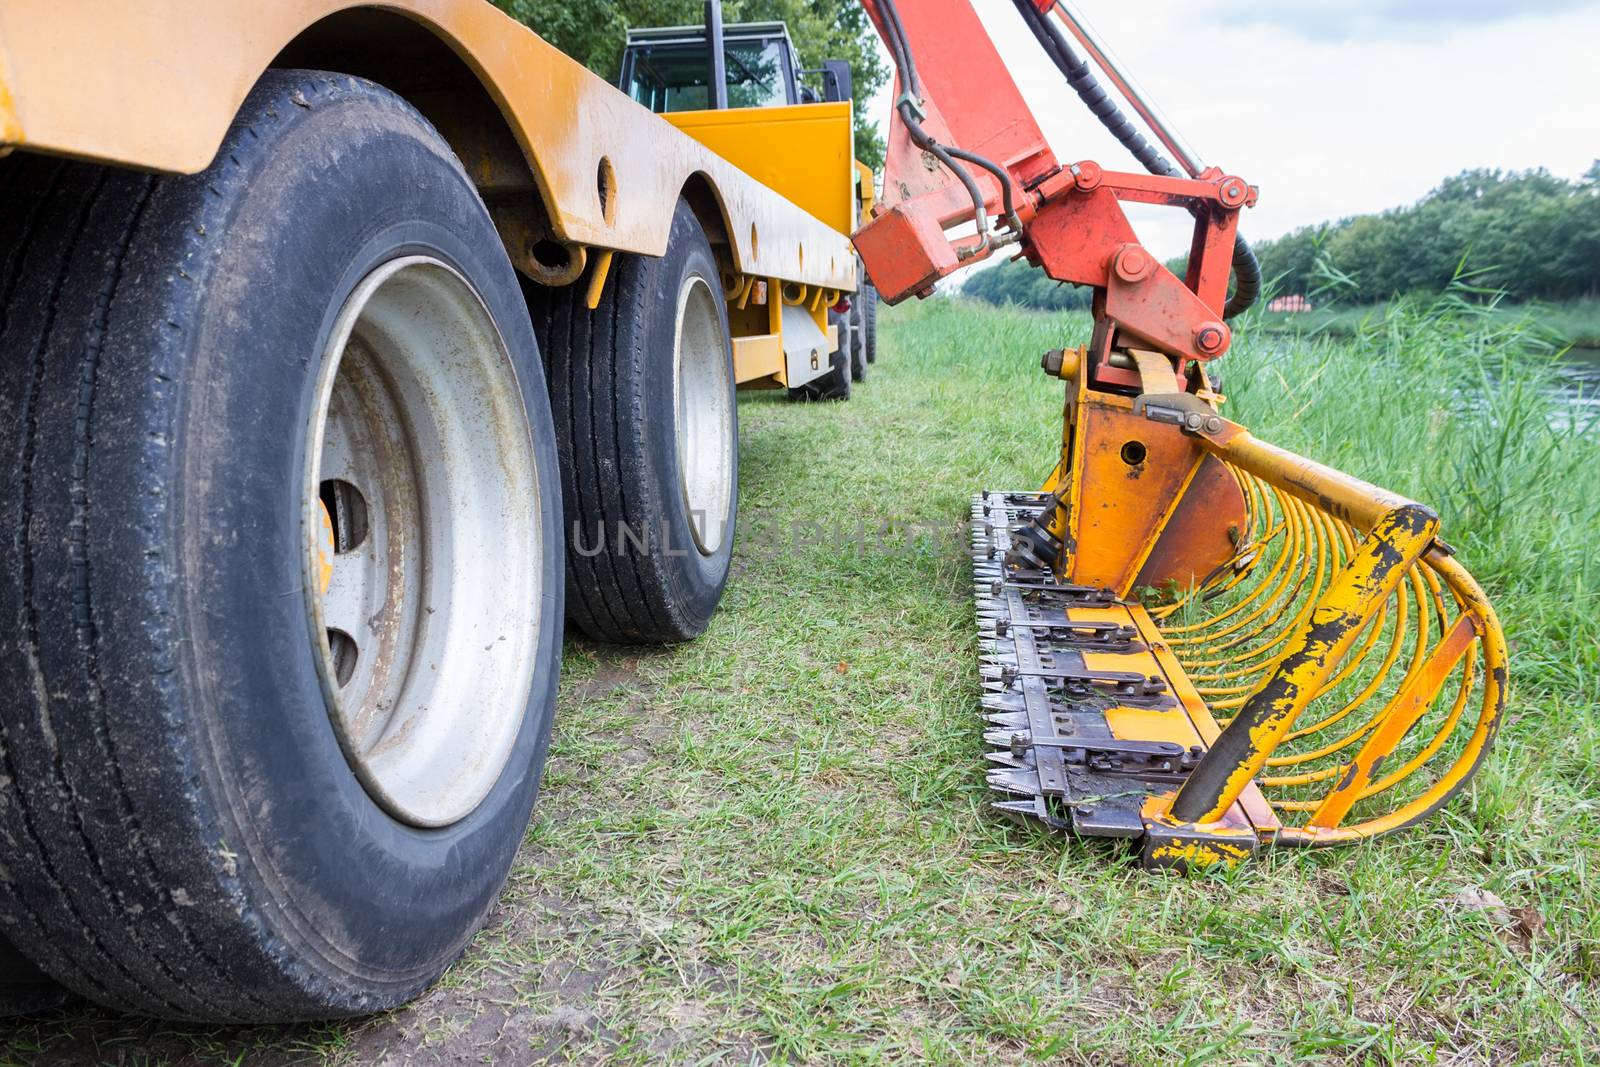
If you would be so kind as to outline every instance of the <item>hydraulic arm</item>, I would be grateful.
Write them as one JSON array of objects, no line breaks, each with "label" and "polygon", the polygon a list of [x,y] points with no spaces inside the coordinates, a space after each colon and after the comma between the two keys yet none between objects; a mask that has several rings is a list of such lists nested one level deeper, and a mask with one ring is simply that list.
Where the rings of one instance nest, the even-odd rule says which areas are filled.
[{"label": "hydraulic arm", "polygon": [[[1086,835],[1137,838],[1146,864],[1180,867],[1242,860],[1263,843],[1323,845],[1371,837],[1425,818],[1464,784],[1486,755],[1506,697],[1506,647],[1491,605],[1439,536],[1437,518],[1427,507],[1260,441],[1224,416],[1204,368],[1232,345],[1230,321],[1259,295],[1260,269],[1237,227],[1258,191],[1243,178],[1205,164],[1171,129],[1082,19],[1057,0],[1013,0],[1021,17],[1072,89],[1147,172],[1115,172],[1092,160],[1059,161],[971,6],[962,0],[863,0],[897,72],[882,199],[854,239],[876,287],[888,303],[928,294],[949,273],[1007,249],[1060,281],[1093,287],[1090,343],[1044,355],[1045,373],[1066,382],[1062,447],[1040,491],[982,493],[973,504],[973,554],[991,782],[1001,811]],[[1168,205],[1194,218],[1187,265],[1180,279],[1137,241],[1121,203]],[[1094,66],[1158,143],[1152,144],[1101,83]]]}]

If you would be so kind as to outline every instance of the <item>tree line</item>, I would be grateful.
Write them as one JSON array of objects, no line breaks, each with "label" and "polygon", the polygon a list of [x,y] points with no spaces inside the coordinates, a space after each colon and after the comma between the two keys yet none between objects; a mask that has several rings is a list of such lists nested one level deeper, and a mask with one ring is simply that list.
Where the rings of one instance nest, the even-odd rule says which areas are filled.
[{"label": "tree line", "polygon": [[[1301,228],[1255,247],[1273,293],[1334,296],[1347,302],[1378,302],[1403,293],[1438,294],[1464,273],[1485,290],[1501,290],[1514,299],[1562,300],[1600,295],[1600,164],[1598,160],[1576,181],[1556,177],[1543,168],[1524,171],[1474,168],[1449,178],[1416,203],[1377,214],[1363,215]],[[1058,285],[1020,260],[976,273],[964,284],[963,292],[990,302],[1051,310],[1087,307],[1088,291]],[[1181,275],[1183,259],[1167,264]]]},{"label": "tree line", "polygon": [[1375,302],[1403,293],[1438,293],[1464,270],[1478,286],[1503,291],[1513,298],[1555,300],[1600,295],[1600,164],[1597,160],[1580,180],[1570,181],[1541,170],[1508,171],[1475,168],[1446,179],[1425,197],[1409,206],[1299,229],[1257,247],[1267,279],[1276,279],[1276,292],[1308,294],[1331,289],[1346,301]]},{"label": "tree line", "polygon": [[998,306],[1009,304],[1040,310],[1050,311],[1087,309],[1090,305],[1092,290],[1059,283],[1021,259],[1005,261],[996,266],[974,271],[961,286],[962,293]]},{"label": "tree line", "polygon": [[[887,80],[888,72],[877,51],[875,32],[858,0],[723,0],[723,22],[782,21],[787,25],[804,68],[818,68],[824,59],[842,59],[850,62],[856,107],[855,124],[855,153],[857,158],[876,169],[882,165],[884,146],[872,117],[864,114],[866,100]],[[608,81],[615,81],[629,28],[702,24],[704,0],[493,0],[496,6]]]}]

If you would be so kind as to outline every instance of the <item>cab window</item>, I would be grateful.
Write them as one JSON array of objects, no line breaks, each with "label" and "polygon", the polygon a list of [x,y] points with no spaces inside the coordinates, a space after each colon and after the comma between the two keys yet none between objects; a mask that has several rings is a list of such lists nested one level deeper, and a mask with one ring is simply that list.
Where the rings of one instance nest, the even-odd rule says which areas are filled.
[{"label": "cab window", "polygon": [[[633,99],[657,113],[706,109],[710,104],[707,88],[709,70],[705,46],[690,44],[646,46],[635,51],[628,91]],[[733,108],[780,106],[788,104],[782,45],[778,40],[726,41],[725,55],[728,107]]]}]

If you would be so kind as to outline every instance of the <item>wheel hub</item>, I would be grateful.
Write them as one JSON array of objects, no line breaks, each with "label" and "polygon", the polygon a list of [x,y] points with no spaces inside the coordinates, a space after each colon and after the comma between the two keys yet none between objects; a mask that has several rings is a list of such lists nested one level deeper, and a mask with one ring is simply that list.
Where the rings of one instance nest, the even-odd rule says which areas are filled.
[{"label": "wheel hub", "polygon": [[677,454],[681,491],[695,546],[703,556],[714,554],[721,548],[733,499],[733,415],[727,347],[716,303],[719,298],[705,279],[692,274],[680,289],[675,337],[674,366]]},{"label": "wheel hub", "polygon": [[460,273],[432,257],[407,257],[376,268],[345,302],[325,353],[309,435],[304,515],[312,643],[332,724],[348,761],[373,799],[398,820],[424,826],[445,826],[469,814],[492,788],[508,760],[526,709],[539,637],[542,557],[539,487],[527,419],[510,354],[483,302]]}]

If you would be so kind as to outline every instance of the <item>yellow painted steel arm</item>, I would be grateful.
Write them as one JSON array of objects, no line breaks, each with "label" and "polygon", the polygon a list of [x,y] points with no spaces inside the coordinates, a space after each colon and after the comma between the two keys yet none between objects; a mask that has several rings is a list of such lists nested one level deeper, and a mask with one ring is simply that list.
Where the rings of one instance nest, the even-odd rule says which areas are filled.
[{"label": "yellow painted steel arm", "polygon": [[[1307,812],[1304,824],[1273,827],[1270,837],[1282,843],[1320,845],[1368,837],[1411,823],[1439,806],[1470,777],[1486,753],[1505,702],[1506,649],[1493,609],[1471,578],[1437,541],[1438,518],[1414,501],[1257,439],[1234,423],[1213,416],[1191,439],[1243,479],[1257,508],[1265,506],[1268,488],[1289,533],[1273,567],[1260,569],[1256,591],[1240,597],[1202,623],[1163,628],[1189,671],[1209,665],[1216,679],[1244,675],[1239,685],[1197,691],[1244,694],[1211,705],[1239,708],[1160,816],[1175,825],[1215,825],[1253,782],[1265,788],[1278,813]],[[1452,738],[1474,688],[1474,671],[1482,711],[1455,745],[1452,761],[1411,797],[1399,797],[1386,811],[1364,803],[1406,778]],[[1413,644],[1410,666],[1367,720],[1333,741],[1274,758],[1275,750],[1339,723],[1380,691],[1406,638]],[[1219,644],[1243,624],[1228,617],[1262,597],[1284,615],[1303,605],[1279,633],[1246,631]],[[1298,578],[1288,590],[1282,584],[1284,560],[1308,558],[1295,533],[1303,528],[1315,543],[1317,559],[1330,552],[1330,580]],[[1359,690],[1337,711],[1297,729],[1300,712],[1347,681]],[[1451,676],[1460,679],[1457,697],[1421,736],[1408,741]],[[1393,606],[1390,651],[1376,668],[1358,676],[1355,668],[1380,641]],[[1263,549],[1252,534],[1241,539],[1238,559],[1254,560]],[[1259,778],[1268,767],[1296,767],[1298,773]],[[1329,782],[1320,798],[1294,789]],[[1438,643],[1429,642],[1430,621],[1438,618]],[[1203,656],[1183,650],[1197,642],[1207,650]],[[1217,665],[1246,664],[1229,672]],[[1407,609],[1408,587],[1416,608]]]},{"label": "yellow painted steel arm", "polygon": [[[677,192],[698,174],[710,183],[724,214],[735,270],[844,291],[855,289],[854,259],[846,236],[800,209],[633,101],[483,0],[388,0],[377,6],[338,0],[144,0],[131,4],[89,0],[5,0],[0,5],[0,141],[15,146],[167,172],[195,173],[208,165],[246,93],[277,55],[309,27],[340,11],[371,10],[401,16],[424,28],[464,61],[500,109],[527,159],[557,235],[572,243],[656,255],[664,252]],[[604,210],[595,180],[604,159],[615,171],[614,205]],[[367,43],[352,39],[347,46],[357,52]]]},{"label": "yellow painted steel arm", "polygon": [[1197,438],[1202,449],[1368,534],[1303,619],[1296,624],[1269,677],[1249,698],[1179,791],[1171,809],[1175,819],[1200,823],[1218,820],[1266,764],[1268,759],[1294,726],[1297,716],[1328,683],[1368,622],[1434,542],[1439,520],[1431,510],[1376,486],[1257,439],[1241,427],[1226,420],[1215,420],[1218,429]]},{"label": "yellow painted steel arm", "polygon": [[1403,505],[1385,513],[1292,636],[1272,676],[1247,701],[1179,791],[1173,806],[1173,816],[1186,822],[1213,822],[1221,817],[1266,764],[1268,758],[1294,725],[1295,719],[1327,683],[1378,606],[1388,599],[1413,565],[1430,546],[1439,524],[1436,515],[1419,505]]}]

